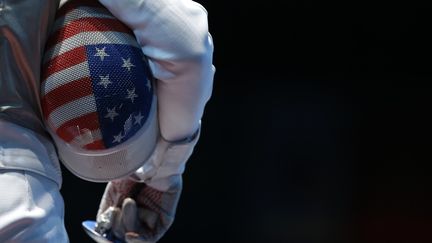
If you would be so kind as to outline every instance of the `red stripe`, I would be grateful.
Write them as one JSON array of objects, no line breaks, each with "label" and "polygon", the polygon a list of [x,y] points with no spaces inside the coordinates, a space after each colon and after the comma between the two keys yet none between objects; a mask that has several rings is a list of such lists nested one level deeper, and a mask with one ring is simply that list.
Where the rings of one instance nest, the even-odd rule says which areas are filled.
[{"label": "red stripe", "polygon": [[86,50],[85,46],[82,46],[71,50],[53,58],[46,63],[43,68],[44,68],[43,72],[42,82],[48,78],[50,76],[55,73],[63,70],[72,66],[85,62],[87,59]]},{"label": "red stripe", "polygon": [[49,116],[52,111],[61,106],[65,104],[80,98],[91,95],[93,94],[92,83],[90,77],[84,77],[86,78],[79,79],[63,85],[59,87],[44,95],[41,100],[45,119]]},{"label": "red stripe", "polygon": [[98,140],[86,145],[83,147],[89,150],[97,150],[104,149],[106,148],[104,144],[103,140]]},{"label": "red stripe", "polygon": [[[58,43],[77,34],[85,32],[108,32],[106,31],[127,33],[133,35],[132,31],[125,25],[117,19],[97,18],[91,17],[93,18],[85,17],[87,18],[82,18],[72,21],[68,23],[64,26],[53,33],[53,37],[48,41],[47,46],[47,50],[51,48]],[[91,35],[88,36],[91,38]]]},{"label": "red stripe", "polygon": [[57,135],[65,141],[68,142],[72,141],[73,139],[81,134],[91,131],[99,129],[100,125],[99,124],[98,115],[96,112],[92,112],[82,116],[69,120],[60,126],[56,131]]}]

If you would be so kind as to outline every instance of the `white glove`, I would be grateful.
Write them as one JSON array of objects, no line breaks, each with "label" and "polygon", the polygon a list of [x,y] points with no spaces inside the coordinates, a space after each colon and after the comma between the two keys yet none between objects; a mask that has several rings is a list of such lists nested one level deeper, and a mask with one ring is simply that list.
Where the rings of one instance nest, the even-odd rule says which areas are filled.
[{"label": "white glove", "polygon": [[210,98],[212,91],[213,80],[215,69],[212,64],[213,50],[213,42],[208,30],[207,11],[199,4],[193,1],[186,0],[99,0],[113,15],[133,30],[138,42],[141,46],[144,54],[148,57],[149,65],[157,82],[158,116],[161,133],[164,138],[171,141],[186,137],[196,131],[203,114],[205,105]]},{"label": "white glove", "polygon": [[182,175],[185,165],[191,154],[199,138],[199,130],[191,137],[181,141],[169,142],[161,138],[158,143],[155,150],[150,159],[146,162],[144,167],[139,170],[133,175],[129,177],[109,182],[106,188],[101,201],[97,216],[97,222],[96,231],[103,234],[109,231],[118,239],[123,240],[128,243],[132,243],[139,242],[144,243],[157,242],[166,232],[173,222],[175,215],[182,188]]},{"label": "white glove", "polygon": [[[104,193],[98,213],[97,222],[97,230],[100,234],[109,229],[118,238],[130,243],[135,242],[155,242],[161,238],[173,222],[178,201],[181,193],[182,183],[182,175],[186,162],[190,156],[199,137],[200,120],[203,114],[205,105],[211,95],[214,74],[215,70],[212,64],[213,44],[211,36],[208,32],[207,11],[198,3],[188,0],[99,0],[110,12],[126,25],[132,29],[144,53],[148,58],[153,75],[157,80],[158,118],[161,135],[153,155],[136,173],[127,178],[109,182]],[[178,140],[194,132],[194,135],[185,139]]]}]

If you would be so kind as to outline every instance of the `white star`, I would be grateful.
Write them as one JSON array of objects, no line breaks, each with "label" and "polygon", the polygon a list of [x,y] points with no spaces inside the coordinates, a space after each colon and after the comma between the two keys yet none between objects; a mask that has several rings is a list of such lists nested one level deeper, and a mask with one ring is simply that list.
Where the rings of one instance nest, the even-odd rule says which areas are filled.
[{"label": "white star", "polygon": [[130,115],[128,119],[125,121],[124,128],[124,133],[125,135],[128,134],[132,127],[133,126],[132,121],[132,115]]},{"label": "white star", "polygon": [[98,84],[99,85],[103,85],[105,89],[106,87],[107,89],[108,84],[112,83],[109,79],[109,74],[105,75],[107,76],[103,76],[101,75],[99,76],[101,80]]},{"label": "white star", "polygon": [[121,132],[117,135],[112,136],[114,137],[114,141],[113,139],[112,143],[117,143],[115,142],[120,143],[123,138],[124,138]]},{"label": "white star", "polygon": [[112,109],[107,108],[107,116],[106,114],[105,118],[110,118],[112,122],[113,120],[114,122],[114,117],[118,116],[119,114],[115,111],[116,107],[115,107]]},{"label": "white star", "polygon": [[140,113],[136,116],[134,116],[135,120],[134,125],[137,124],[140,126],[141,126],[141,122],[144,117],[144,116],[141,115],[141,112],[138,112]]},{"label": "white star", "polygon": [[126,59],[122,58],[123,62],[122,68],[123,67],[129,70],[130,72],[131,68],[131,67],[135,67],[136,66],[132,64],[130,60],[130,58]]},{"label": "white star", "polygon": [[97,53],[93,56],[99,56],[101,59],[102,62],[106,56],[110,56],[105,52],[105,48],[107,47],[102,47],[104,48],[100,49],[96,47],[96,49]]},{"label": "white star", "polygon": [[134,103],[134,99],[139,96],[135,94],[135,88],[131,89],[133,90],[127,90],[128,94],[126,97],[126,99],[131,99],[131,102]]}]

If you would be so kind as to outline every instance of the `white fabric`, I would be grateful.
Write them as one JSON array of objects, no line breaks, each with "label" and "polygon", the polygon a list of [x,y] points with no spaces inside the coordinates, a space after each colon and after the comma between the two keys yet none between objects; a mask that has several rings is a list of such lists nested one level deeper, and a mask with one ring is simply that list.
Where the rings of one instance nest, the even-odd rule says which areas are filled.
[{"label": "white fabric", "polygon": [[149,160],[130,177],[133,179],[145,183],[155,189],[162,191],[168,191],[171,186],[177,183],[179,178],[183,173],[185,169],[187,161],[191,155],[198,140],[200,135],[200,128],[192,137],[176,142],[170,142],[163,139],[159,139],[155,150]]},{"label": "white fabric", "polygon": [[[0,103],[0,243],[67,243],[68,239],[63,221],[64,213],[63,201],[59,191],[61,184],[60,166],[54,148],[49,138],[42,135],[42,123],[39,119],[39,94],[40,59],[50,22],[53,18],[58,1],[6,1],[0,0],[0,5],[4,5],[4,9],[0,14],[0,36],[1,42],[0,49],[0,92],[1,96]],[[25,128],[16,124],[22,124],[30,129]],[[14,124],[3,120],[15,121]]]},{"label": "white fabric", "polygon": [[215,68],[212,64],[213,46],[212,39],[208,31],[207,12],[201,5],[193,1],[186,0],[98,0],[120,20],[133,30],[140,44],[145,55],[149,57],[149,62],[155,78],[159,80],[157,87],[159,122],[161,133],[166,140],[173,141],[189,136],[199,127],[199,123],[204,111],[204,107],[211,95]]},{"label": "white fabric", "polygon": [[58,187],[55,182],[45,177],[38,174],[26,171],[20,170],[0,169],[0,190],[1,194],[0,199],[0,242],[5,243],[15,243],[19,242],[32,243],[65,243],[69,242],[66,230],[63,223],[64,213],[64,207],[63,200],[59,192]]},{"label": "white fabric", "polygon": [[60,189],[62,181],[60,165],[55,149],[51,141],[35,132],[12,123],[0,120],[0,169],[20,169],[40,174],[56,182],[58,187]]},{"label": "white fabric", "polygon": [[64,211],[63,200],[59,191],[62,181],[60,167],[54,148],[50,141],[46,138],[33,131],[5,121],[0,121],[0,243],[15,243],[19,242],[38,243],[64,243],[68,242],[67,232],[64,227],[63,219]]}]

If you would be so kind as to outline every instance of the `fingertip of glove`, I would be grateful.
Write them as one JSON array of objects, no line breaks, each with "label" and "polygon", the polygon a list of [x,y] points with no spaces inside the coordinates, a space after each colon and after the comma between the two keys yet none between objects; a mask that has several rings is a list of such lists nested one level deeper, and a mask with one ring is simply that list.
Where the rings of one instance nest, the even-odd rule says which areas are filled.
[{"label": "fingertip of glove", "polygon": [[135,232],[126,232],[125,234],[125,238],[130,239],[135,239],[139,237],[139,236],[140,235]]},{"label": "fingertip of glove", "polygon": [[129,232],[125,233],[125,241],[128,243],[146,243],[149,241],[146,241],[140,237],[140,235],[134,232]]},{"label": "fingertip of glove", "polygon": [[123,205],[133,203],[135,203],[135,200],[129,197],[125,198],[123,201]]},{"label": "fingertip of glove", "polygon": [[123,203],[122,204],[122,208],[123,212],[134,211],[132,212],[136,213],[137,209],[136,203],[134,199],[127,197],[129,198],[124,199]]}]

